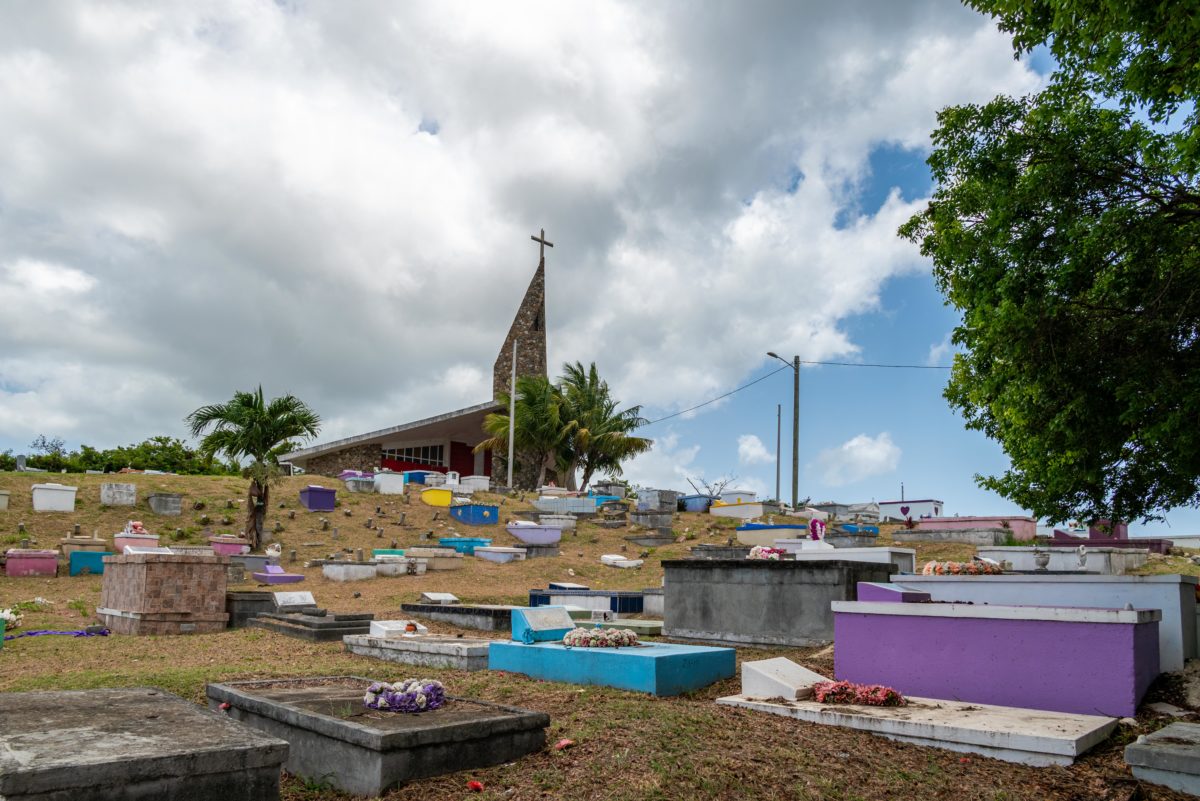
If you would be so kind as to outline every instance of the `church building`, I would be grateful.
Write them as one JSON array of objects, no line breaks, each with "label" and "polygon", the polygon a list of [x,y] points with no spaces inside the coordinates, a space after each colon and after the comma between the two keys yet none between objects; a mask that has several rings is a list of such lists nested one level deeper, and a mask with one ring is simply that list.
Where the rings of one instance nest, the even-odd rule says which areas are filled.
[{"label": "church building", "polygon": [[517,342],[517,376],[547,375],[545,288],[545,246],[553,246],[542,233],[531,238],[540,244],[539,263],[493,366],[493,397],[489,401],[424,419],[305,448],[280,457],[280,462],[288,462],[311,473],[334,476],[345,470],[367,470],[382,467],[397,471],[427,469],[456,471],[462,475],[491,475],[493,468],[492,452],[473,453],[474,447],[487,438],[482,429],[483,420],[490,413],[503,410],[496,401],[498,395],[509,390],[512,375],[513,345]]}]

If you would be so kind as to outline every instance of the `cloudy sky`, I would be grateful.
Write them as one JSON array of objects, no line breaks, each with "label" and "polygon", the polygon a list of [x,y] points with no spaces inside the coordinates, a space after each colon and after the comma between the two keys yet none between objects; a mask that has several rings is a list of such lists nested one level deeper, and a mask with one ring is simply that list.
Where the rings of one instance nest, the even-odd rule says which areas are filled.
[{"label": "cloudy sky", "polygon": [[[894,235],[931,189],[924,162],[937,108],[1037,88],[1039,64],[1013,61],[1009,43],[988,20],[950,0],[670,3],[140,2],[30,2],[0,5],[0,399],[0,448],[22,452],[39,433],[104,448],[161,433],[183,437],[182,419],[190,410],[261,382],[268,394],[295,393],[324,416],[326,440],[481,402],[489,396],[491,364],[537,259],[530,232],[547,230],[550,361],[596,361],[622,398],[656,420],[782,368],[765,351],[817,361],[947,364],[954,313],[944,308],[917,250]],[[856,500],[935,496],[960,513],[1010,511],[1011,505],[974,487],[971,475],[1004,467],[1000,448],[964,430],[940,397],[945,371],[803,367],[800,496]],[[629,467],[632,480],[687,487],[684,477],[736,475],[739,483],[774,495],[776,403],[784,404],[784,495],[789,496],[791,371],[785,370],[722,402],[648,427],[657,448]]]}]

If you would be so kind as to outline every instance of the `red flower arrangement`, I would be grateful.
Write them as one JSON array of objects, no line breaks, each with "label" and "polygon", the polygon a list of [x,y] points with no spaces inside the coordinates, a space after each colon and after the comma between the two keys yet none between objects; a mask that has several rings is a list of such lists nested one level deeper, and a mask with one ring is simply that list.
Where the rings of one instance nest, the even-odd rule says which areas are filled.
[{"label": "red flower arrangement", "polygon": [[907,704],[906,699],[896,690],[880,685],[857,684],[846,681],[830,681],[813,684],[814,698],[820,703],[880,706],[903,706]]}]

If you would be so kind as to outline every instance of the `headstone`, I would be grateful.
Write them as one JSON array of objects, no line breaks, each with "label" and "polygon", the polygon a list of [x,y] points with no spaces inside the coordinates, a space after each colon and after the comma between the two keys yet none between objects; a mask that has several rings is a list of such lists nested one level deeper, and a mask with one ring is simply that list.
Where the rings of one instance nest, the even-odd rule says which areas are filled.
[{"label": "headstone", "polygon": [[148,504],[153,512],[159,515],[170,516],[179,516],[182,512],[182,495],[174,493],[153,493],[147,497]]},{"label": "headstone", "polygon": [[609,622],[617,619],[618,614],[609,610],[594,610],[590,610],[590,620],[594,622]]},{"label": "headstone", "polygon": [[787,658],[778,657],[771,659],[743,662],[742,667],[742,677],[743,695],[761,698],[775,698],[780,697],[790,701],[812,697],[812,684],[829,680],[827,678],[807,669]]},{"label": "headstone", "polygon": [[307,607],[317,606],[313,594],[308,591],[293,591],[291,592],[277,592],[273,593],[276,610],[284,610],[288,608]]},{"label": "headstone", "polygon": [[100,493],[101,504],[105,506],[136,506],[136,485],[129,483],[102,483]]},{"label": "headstone", "polygon": [[16,471],[21,472],[26,470],[27,459],[26,455],[16,455]]},{"label": "headstone", "polygon": [[[428,634],[428,628],[414,620],[385,620],[383,621],[371,621],[369,636],[381,638],[392,638],[415,634]],[[415,625],[415,632],[408,632],[408,625]]]},{"label": "headstone", "polygon": [[421,593],[420,603],[425,604],[440,604],[447,605],[459,603],[459,599],[454,595],[450,593],[434,592]]},{"label": "headstone", "polygon": [[514,609],[512,613],[512,638],[516,641],[528,643],[561,641],[564,636],[576,627],[566,608],[561,606],[545,606],[541,607]]}]

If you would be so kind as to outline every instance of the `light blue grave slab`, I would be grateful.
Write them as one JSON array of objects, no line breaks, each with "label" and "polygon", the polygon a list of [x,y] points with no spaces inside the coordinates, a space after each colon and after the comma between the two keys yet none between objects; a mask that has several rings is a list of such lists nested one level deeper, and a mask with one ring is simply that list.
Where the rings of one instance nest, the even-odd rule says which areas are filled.
[{"label": "light blue grave slab", "polygon": [[535,608],[513,608],[511,617],[512,635],[513,640],[525,643],[561,641],[564,636],[575,628],[575,624],[565,606],[544,606]]},{"label": "light blue grave slab", "polygon": [[623,648],[568,648],[560,642],[539,642],[533,643],[493,641],[489,646],[489,669],[523,674],[538,679],[584,685],[597,685],[648,693],[658,696],[671,696],[700,689],[717,681],[735,676],[735,650],[730,648],[653,643]]}]

